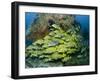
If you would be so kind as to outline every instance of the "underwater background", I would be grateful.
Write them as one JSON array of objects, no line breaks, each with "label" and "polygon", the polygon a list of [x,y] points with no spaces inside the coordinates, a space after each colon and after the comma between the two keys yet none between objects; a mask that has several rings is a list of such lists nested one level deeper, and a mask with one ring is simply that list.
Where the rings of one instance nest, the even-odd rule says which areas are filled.
[{"label": "underwater background", "polygon": [[[88,32],[89,32],[89,15],[75,15],[75,21],[79,23],[81,25],[81,29],[83,33]],[[37,14],[39,13],[30,12],[26,12],[25,15],[25,24],[26,34],[28,34],[29,28],[32,26],[30,26],[34,21],[37,17],[38,18]]]},{"label": "underwater background", "polygon": [[[64,66],[81,65],[89,65],[89,15],[75,15],[69,14],[71,15],[63,14],[54,14],[42,13],[26,12],[25,15],[25,33],[26,37],[25,42],[26,47],[25,56],[26,54],[25,61],[25,67],[28,68],[46,67],[53,67]],[[64,40],[59,39],[62,37]],[[57,33],[55,34],[51,35],[53,34],[51,33]],[[69,41],[66,40],[69,38]],[[59,51],[59,49],[60,49],[62,50]],[[58,33],[58,37],[57,35]],[[48,39],[48,43],[47,41]],[[43,33],[44,32],[46,33]],[[57,51],[58,50],[58,53]]]}]

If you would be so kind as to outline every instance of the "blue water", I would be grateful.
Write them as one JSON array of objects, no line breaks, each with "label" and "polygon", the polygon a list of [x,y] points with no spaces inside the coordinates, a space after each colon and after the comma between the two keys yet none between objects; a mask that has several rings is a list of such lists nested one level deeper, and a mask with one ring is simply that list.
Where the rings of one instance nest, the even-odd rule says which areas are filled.
[{"label": "blue water", "polygon": [[[27,35],[31,32],[29,31],[31,27],[31,25],[35,20],[36,20],[38,16],[37,13],[30,12],[26,12],[25,15],[25,34]],[[32,44],[32,40],[27,40],[26,38],[25,43],[26,47],[27,46],[31,44]]]},{"label": "blue water", "polygon": [[29,32],[29,28],[30,30],[31,25],[38,16],[37,13],[30,12],[26,12],[25,15],[25,24],[26,34],[30,33]]},{"label": "blue water", "polygon": [[80,25],[81,27],[81,31],[84,32],[82,33],[89,32],[89,16],[87,15],[76,15],[75,17],[76,23],[77,21]]}]

